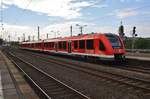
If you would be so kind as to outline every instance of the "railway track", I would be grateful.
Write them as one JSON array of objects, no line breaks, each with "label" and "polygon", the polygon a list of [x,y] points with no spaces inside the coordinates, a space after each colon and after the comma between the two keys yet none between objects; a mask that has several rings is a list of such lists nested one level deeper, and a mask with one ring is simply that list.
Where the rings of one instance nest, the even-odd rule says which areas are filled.
[{"label": "railway track", "polygon": [[11,60],[32,82],[38,89],[42,93],[44,97],[41,98],[44,99],[90,99],[89,97],[70,87],[57,79],[53,77],[47,73],[38,68],[32,64],[26,61],[19,57],[18,57],[10,52],[6,54],[8,55],[8,56]]},{"label": "railway track", "polygon": [[[127,64],[120,64],[116,63],[118,64],[114,63],[116,64],[107,63],[103,62],[105,63],[102,62],[102,63],[96,60],[97,61],[92,61],[92,58],[91,60],[89,59],[90,60],[85,59],[87,60],[81,59],[76,59],[75,57],[75,60],[83,61],[91,63],[98,64],[104,66],[108,66],[116,68],[118,68],[131,71],[143,73],[148,74],[150,74],[150,66],[149,68],[150,62],[146,61],[142,61],[138,60],[135,62],[136,61],[132,59],[132,60],[127,59]],[[58,60],[60,61],[64,62],[66,61]],[[58,59],[58,57],[56,58]],[[73,56],[72,58],[74,58]]]},{"label": "railway track", "polygon": [[[133,66],[133,64],[128,64],[128,65],[121,65],[121,64],[109,64],[107,65],[107,64],[100,64],[100,63],[96,63],[96,64],[99,64],[103,66],[110,66],[110,67],[114,67],[114,68],[120,68],[120,69],[128,70],[128,71],[140,72],[140,73],[150,74],[150,67],[147,66],[147,67],[145,67],[143,66],[142,68],[141,66],[137,65],[137,66]],[[50,57],[50,59],[53,59],[53,60],[58,60],[58,58]],[[63,60],[59,60],[59,61],[67,63],[66,61]],[[72,64],[70,61],[69,64]],[[120,66],[116,66],[116,65],[120,65]],[[40,55],[36,54],[37,55],[40,56]],[[75,64],[73,64],[74,66]],[[42,55],[43,56],[43,55]],[[43,57],[42,58],[43,58]]]},{"label": "railway track", "polygon": [[118,68],[131,71],[142,73],[146,74],[150,74],[150,68],[142,67],[138,67],[134,66],[130,67],[132,66],[126,66],[124,67],[118,67]]},{"label": "railway track", "polygon": [[41,59],[38,61],[41,61],[48,64],[50,62],[54,64],[56,64],[60,66],[64,66],[64,67],[80,71],[86,73],[87,73],[94,76],[109,80],[114,82],[118,82],[119,84],[128,85],[126,86],[131,87],[137,90],[137,91],[141,91],[147,94],[148,93],[150,93],[150,81],[142,79],[141,79],[134,77],[135,78],[124,75],[112,73],[111,72],[98,70],[91,68],[83,66],[82,66],[79,64],[77,64],[69,62],[69,63],[65,61],[60,61],[59,59],[59,61],[54,58],[46,58],[42,56],[32,53],[26,53],[27,56],[27,54],[33,57],[36,57]]}]

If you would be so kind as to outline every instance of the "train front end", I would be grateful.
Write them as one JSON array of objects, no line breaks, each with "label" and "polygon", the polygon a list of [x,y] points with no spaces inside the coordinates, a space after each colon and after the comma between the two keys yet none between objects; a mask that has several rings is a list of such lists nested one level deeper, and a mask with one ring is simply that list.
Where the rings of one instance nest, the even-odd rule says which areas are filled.
[{"label": "train front end", "polygon": [[125,60],[125,49],[123,41],[120,37],[114,34],[105,34],[105,36],[108,42],[106,44],[107,50],[108,48],[108,53],[114,56],[114,60],[116,61],[117,60]]}]

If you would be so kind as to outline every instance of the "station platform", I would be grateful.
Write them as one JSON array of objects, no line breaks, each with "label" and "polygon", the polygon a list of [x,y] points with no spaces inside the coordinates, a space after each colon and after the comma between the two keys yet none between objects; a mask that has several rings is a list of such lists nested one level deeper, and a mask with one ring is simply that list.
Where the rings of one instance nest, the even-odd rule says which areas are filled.
[{"label": "station platform", "polygon": [[134,59],[146,61],[150,61],[150,53],[126,53],[126,58],[130,59]]},{"label": "station platform", "polygon": [[146,61],[150,61],[150,57],[145,57],[133,56],[126,56],[126,58],[131,59],[141,60]]},{"label": "station platform", "polygon": [[14,65],[2,52],[0,49],[0,99],[39,99],[39,98],[34,91],[26,81],[23,77],[23,75]]}]

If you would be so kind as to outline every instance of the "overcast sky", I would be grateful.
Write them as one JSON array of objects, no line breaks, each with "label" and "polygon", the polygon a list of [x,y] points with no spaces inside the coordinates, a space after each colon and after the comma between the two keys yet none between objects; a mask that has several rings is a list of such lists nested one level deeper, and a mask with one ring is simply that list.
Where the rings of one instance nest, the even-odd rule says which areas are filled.
[{"label": "overcast sky", "polygon": [[98,32],[103,33],[117,33],[120,23],[121,19],[125,28],[125,34],[130,37],[132,28],[134,26],[138,27],[137,28],[137,34],[141,37],[150,37],[150,0],[3,0],[3,4],[1,12],[3,13],[3,22],[4,26],[3,34],[1,31],[1,36],[8,39],[8,35],[10,35],[12,40],[19,38],[17,37],[22,37],[23,33],[25,33],[26,37],[26,39],[28,35],[33,36],[33,35],[37,36],[37,26],[40,26],[40,35],[42,39],[46,38],[46,34],[49,33],[49,37],[54,37],[54,33],[50,31],[53,31],[58,32],[56,37],[63,36],[70,36],[70,32],[69,28],[71,24],[73,27],[73,34],[76,35],[80,32],[78,27],[74,24],[87,25],[87,27],[84,27],[84,33]]}]

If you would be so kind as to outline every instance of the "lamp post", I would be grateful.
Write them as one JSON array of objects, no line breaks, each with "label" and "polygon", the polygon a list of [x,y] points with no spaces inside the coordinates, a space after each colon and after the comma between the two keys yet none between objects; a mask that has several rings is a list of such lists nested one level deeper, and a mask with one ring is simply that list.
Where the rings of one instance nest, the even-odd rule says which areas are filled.
[{"label": "lamp post", "polygon": [[23,32],[23,42],[25,42],[25,34]]},{"label": "lamp post", "polygon": [[47,33],[47,34],[47,39],[50,37],[48,36],[52,34]]},{"label": "lamp post", "polygon": [[71,24],[70,29],[70,35],[72,38],[72,35],[73,29]]},{"label": "lamp post", "polygon": [[28,37],[28,42],[30,42],[30,34]]},{"label": "lamp post", "polygon": [[47,32],[47,38],[48,40],[48,35],[49,35]]},{"label": "lamp post", "polygon": [[18,42],[20,42],[20,37],[18,37]]},{"label": "lamp post", "polygon": [[37,27],[38,31],[38,40],[40,40],[40,27],[39,26]]},{"label": "lamp post", "polygon": [[76,26],[78,26],[80,30],[80,33],[82,36],[83,32],[83,28],[87,26],[88,25],[82,25],[76,24]]},{"label": "lamp post", "polygon": [[59,31],[55,31],[51,30],[53,31],[49,31],[54,33],[54,37],[57,38],[57,34],[60,35]]}]

